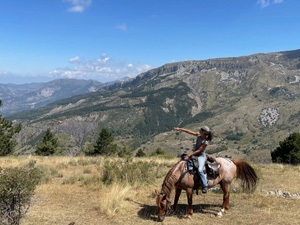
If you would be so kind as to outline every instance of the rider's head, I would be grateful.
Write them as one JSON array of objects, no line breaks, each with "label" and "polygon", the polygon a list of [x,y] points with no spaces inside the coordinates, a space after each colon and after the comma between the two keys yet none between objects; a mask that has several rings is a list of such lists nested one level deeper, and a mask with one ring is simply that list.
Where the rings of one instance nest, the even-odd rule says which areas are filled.
[{"label": "rider's head", "polygon": [[204,126],[200,128],[200,131],[204,132],[206,139],[210,141],[213,139],[213,133],[208,126]]},{"label": "rider's head", "polygon": [[210,128],[208,126],[204,126],[199,129],[203,131],[206,133],[210,132]]}]

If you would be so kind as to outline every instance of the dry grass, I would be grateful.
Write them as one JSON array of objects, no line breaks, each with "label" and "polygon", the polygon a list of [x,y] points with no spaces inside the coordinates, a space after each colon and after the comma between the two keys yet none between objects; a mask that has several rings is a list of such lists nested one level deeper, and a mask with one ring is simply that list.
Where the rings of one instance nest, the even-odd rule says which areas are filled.
[{"label": "dry grass", "polygon": [[[74,221],[76,225],[93,225],[120,224],[124,225],[139,224],[158,224],[156,219],[157,209],[155,203],[154,188],[160,188],[164,177],[160,175],[154,183],[136,186],[115,182],[107,186],[101,182],[101,168],[103,164],[103,158],[67,157],[34,157],[30,158],[24,157],[5,157],[0,159],[0,167],[15,166],[22,166],[35,161],[37,166],[46,171],[48,175],[43,184],[38,186],[30,210],[22,220],[22,225],[51,225],[55,224],[66,225]],[[291,193],[299,193],[300,167],[296,167],[273,164],[263,165],[257,164],[253,166],[257,169],[260,178],[260,182],[255,193],[251,194],[231,193],[231,208],[221,219],[215,216],[219,209],[222,199],[222,194],[210,192],[205,195],[194,196],[194,215],[192,221],[181,218],[186,212],[187,205],[185,193],[182,194],[177,215],[167,216],[163,224],[243,224],[298,224],[300,220],[300,199],[294,199],[268,195],[266,191],[287,191]],[[154,162],[161,164],[162,174],[166,174],[168,169],[177,161],[173,160],[158,159]],[[150,163],[152,159],[133,159],[137,160],[144,160]]]}]

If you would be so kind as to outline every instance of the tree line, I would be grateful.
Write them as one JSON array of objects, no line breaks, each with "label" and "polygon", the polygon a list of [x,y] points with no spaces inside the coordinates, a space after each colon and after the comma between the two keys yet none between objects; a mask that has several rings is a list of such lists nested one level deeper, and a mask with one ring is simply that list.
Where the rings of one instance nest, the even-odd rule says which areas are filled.
[{"label": "tree line", "polygon": [[[94,145],[91,147],[85,150],[85,154],[90,156],[103,155],[111,156],[128,157],[134,156],[132,150],[125,146],[119,147],[114,141],[114,137],[111,131],[106,128],[102,128]],[[271,152],[272,162],[277,163],[292,164],[296,165],[300,164],[300,132],[293,132],[284,140],[279,142],[279,146]],[[23,127],[19,124],[14,124],[10,121],[4,118],[0,114],[0,156],[4,156],[12,154],[16,145],[13,139],[14,135],[20,132]],[[53,132],[48,128],[40,141],[36,146],[35,153],[37,155],[44,156],[48,156],[60,153],[58,140],[55,136]],[[140,149],[135,156],[138,157],[146,156],[146,154]],[[162,149],[157,149],[153,154],[155,155],[164,154]],[[2,105],[2,101],[0,99],[0,106]]]}]

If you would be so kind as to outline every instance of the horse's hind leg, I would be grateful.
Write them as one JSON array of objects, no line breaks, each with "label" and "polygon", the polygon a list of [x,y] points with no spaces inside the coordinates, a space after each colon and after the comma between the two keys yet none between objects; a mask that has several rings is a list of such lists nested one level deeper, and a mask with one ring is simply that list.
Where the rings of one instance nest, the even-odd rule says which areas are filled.
[{"label": "horse's hind leg", "polygon": [[221,188],[223,192],[223,201],[220,212],[216,215],[221,216],[222,216],[222,215],[225,211],[229,209],[229,205],[230,189],[231,183],[227,183],[223,181],[220,184]]},{"label": "horse's hind leg", "polygon": [[223,200],[222,209],[224,209],[228,210],[229,209],[229,205],[230,189],[230,185],[232,184],[228,183],[227,183],[223,181],[220,184],[221,188],[223,192]]},{"label": "horse's hind leg", "polygon": [[182,190],[183,189],[181,189],[177,187],[176,186],[175,192],[175,196],[174,200],[173,211],[176,211],[179,198],[181,194]]}]

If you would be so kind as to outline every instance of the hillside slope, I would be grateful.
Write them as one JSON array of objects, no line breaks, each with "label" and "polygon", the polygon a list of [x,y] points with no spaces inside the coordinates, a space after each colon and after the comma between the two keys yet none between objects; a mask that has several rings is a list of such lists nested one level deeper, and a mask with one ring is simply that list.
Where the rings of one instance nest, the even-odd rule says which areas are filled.
[{"label": "hillside slope", "polygon": [[68,153],[77,153],[94,142],[96,136],[100,129],[104,127],[110,128],[116,136],[119,145],[127,145],[135,149],[140,147],[149,154],[159,147],[171,154],[176,155],[192,148],[192,138],[172,131],[175,126],[183,126],[193,129],[198,129],[203,123],[209,126],[215,131],[216,137],[211,146],[211,151],[220,153],[228,156],[237,155],[241,158],[248,158],[252,160],[270,160],[270,151],[292,131],[299,131],[298,127],[300,115],[299,107],[300,67],[300,50],[263,54],[257,54],[243,57],[212,59],[197,61],[187,61],[168,64],[139,75],[135,79],[125,82],[119,82],[95,92],[66,99],[50,104],[43,108],[14,116],[14,118],[26,124],[18,139],[21,149],[29,143],[34,144],[33,138],[37,136],[48,127],[52,128],[62,139],[61,146]]},{"label": "hillside slope", "polygon": [[49,82],[41,83],[32,83],[16,85],[17,84],[0,84],[0,98],[3,103],[3,107],[0,108],[0,113],[7,116],[27,110],[39,108],[44,106],[50,103],[58,100],[85,93],[93,92],[105,85],[97,81],[89,80],[65,79],[58,79]]}]

